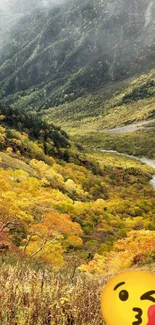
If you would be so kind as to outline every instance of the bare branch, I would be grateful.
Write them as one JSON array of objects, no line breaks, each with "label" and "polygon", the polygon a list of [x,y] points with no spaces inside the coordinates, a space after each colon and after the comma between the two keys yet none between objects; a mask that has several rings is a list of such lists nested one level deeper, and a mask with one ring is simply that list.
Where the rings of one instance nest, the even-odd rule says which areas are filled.
[{"label": "bare branch", "polygon": [[58,235],[56,236],[47,244],[46,245],[47,239],[45,240],[43,245],[37,249],[37,251],[30,255],[32,256],[29,257],[34,257],[35,256],[42,250],[46,248],[52,244],[58,237]]},{"label": "bare branch", "polygon": [[37,235],[34,233],[32,233],[27,240],[27,241],[24,247],[24,251],[23,251],[25,255],[26,249],[31,239],[34,235]]},{"label": "bare branch", "polygon": [[0,233],[6,228],[7,228],[11,225],[18,226],[16,225],[20,225],[18,223],[14,222],[7,222],[3,224],[2,225],[0,228]]}]

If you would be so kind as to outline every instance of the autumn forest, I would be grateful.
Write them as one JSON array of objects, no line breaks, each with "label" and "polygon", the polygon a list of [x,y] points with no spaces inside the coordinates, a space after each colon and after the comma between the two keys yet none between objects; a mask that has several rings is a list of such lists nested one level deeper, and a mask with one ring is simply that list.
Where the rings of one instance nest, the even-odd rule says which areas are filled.
[{"label": "autumn forest", "polygon": [[100,300],[102,288],[112,276],[124,270],[135,269],[144,269],[155,273],[155,79],[154,59],[155,41],[154,35],[155,21],[154,13],[155,1],[133,0],[129,1],[81,0],[64,0],[60,1],[48,0],[0,0],[0,325],[106,325],[101,315]]},{"label": "autumn forest", "polygon": [[[0,132],[1,145],[0,162],[0,235],[1,241],[0,246],[2,271],[8,264],[11,271],[17,273],[17,278],[21,272],[14,269],[17,260],[18,267],[24,263],[25,268],[32,267],[32,275],[28,269],[24,277],[34,277],[34,286],[36,279],[36,268],[40,278],[51,269],[55,276],[51,281],[58,281],[56,276],[61,275],[63,282],[66,273],[69,279],[64,281],[75,281],[74,278],[88,276],[87,282],[91,281],[88,274],[94,275],[94,281],[98,281],[95,276],[107,276],[129,267],[140,267],[144,265],[152,265],[155,259],[155,193],[150,183],[153,173],[152,168],[131,159],[114,157],[110,154],[98,152],[91,153],[87,152],[79,145],[73,142],[65,132],[38,117],[33,113],[27,113],[20,115],[17,110],[2,106],[0,114],[1,123]],[[2,317],[6,325],[10,316],[9,311],[5,310],[5,299]],[[25,315],[25,308],[23,305],[21,320],[18,324],[24,324],[22,319]],[[31,281],[27,296],[33,290]],[[69,294],[64,293],[64,304]],[[7,281],[11,286],[11,280],[9,275]],[[15,317],[19,318],[19,310]],[[33,324],[30,320],[28,324]],[[4,293],[2,289],[2,297]]]}]

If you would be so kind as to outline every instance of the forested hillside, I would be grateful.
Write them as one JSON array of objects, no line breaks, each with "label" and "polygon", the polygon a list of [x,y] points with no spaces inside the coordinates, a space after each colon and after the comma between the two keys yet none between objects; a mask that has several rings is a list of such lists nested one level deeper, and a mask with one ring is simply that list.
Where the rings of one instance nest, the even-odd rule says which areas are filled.
[{"label": "forested hillside", "polygon": [[[153,173],[152,169],[135,161],[125,160],[125,164],[121,167],[108,158],[108,155],[89,157],[83,151],[79,151],[78,146],[70,141],[66,133],[42,120],[33,113],[27,113],[19,114],[16,110],[1,106],[1,126],[0,130],[1,144],[1,194],[1,252],[8,253],[14,251],[20,255],[42,260],[58,266],[62,264],[75,254],[78,266],[92,259],[95,253],[101,256],[113,248],[113,243],[119,239],[123,240],[121,245],[125,245],[124,237],[128,234],[130,239],[130,231],[136,231],[137,235],[146,237],[153,236],[155,224],[154,209],[154,191],[149,182]],[[154,241],[151,251],[148,243],[149,256],[146,248],[141,258],[136,250],[130,257],[130,263],[136,263],[137,253],[141,262],[146,259],[153,260]]]},{"label": "forested hillside", "polygon": [[12,0],[11,5],[5,0],[0,7],[1,28],[0,33],[1,37],[0,50],[0,97],[2,102],[21,112],[25,111],[32,112],[36,111],[39,115],[64,129],[67,133],[76,137],[84,146],[111,149],[140,156],[145,155],[151,158],[155,157],[154,142],[154,124],[152,127],[134,134],[114,136],[101,132],[107,129],[143,120],[154,118],[155,75],[154,68],[154,1],[104,1],[99,0],[83,1],[77,0],[73,2],[68,0],[57,3],[53,1],[19,1]]},{"label": "forested hillside", "polygon": [[[153,169],[131,159],[100,153],[91,155],[87,154],[76,144],[69,140],[67,134],[60,129],[42,120],[33,113],[25,113],[21,114],[16,110],[1,105],[1,115],[0,138],[1,142],[0,163],[0,279],[1,286],[0,301],[2,307],[0,317],[2,324],[20,325],[27,324],[56,324],[57,320],[62,324],[75,324],[80,325],[103,324],[100,312],[100,295],[102,287],[108,277],[117,272],[126,268],[144,267],[154,270],[155,253],[155,193],[150,183],[153,173]],[[81,311],[81,303],[84,307]]]},{"label": "forested hillside", "polygon": [[25,4],[24,0],[19,2],[14,0],[8,11],[7,0],[5,0],[0,13],[2,22],[1,27],[0,76],[1,98],[5,101],[12,103],[26,109],[46,108],[59,105],[65,102],[70,102],[105,85],[110,82],[119,81],[128,77],[148,70],[154,66],[154,13],[155,1],[127,1],[123,0],[115,1],[94,0],[88,1],[75,0],[74,2],[69,0],[63,1],[57,4],[52,1],[29,1]]}]

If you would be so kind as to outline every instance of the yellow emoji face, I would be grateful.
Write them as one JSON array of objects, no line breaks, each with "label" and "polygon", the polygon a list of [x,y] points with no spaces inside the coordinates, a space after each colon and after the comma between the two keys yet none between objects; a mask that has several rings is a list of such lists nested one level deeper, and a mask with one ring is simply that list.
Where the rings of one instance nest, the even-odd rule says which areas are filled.
[{"label": "yellow emoji face", "polygon": [[110,279],[104,288],[101,299],[101,308],[104,319],[108,325],[155,325],[155,275],[146,271],[130,270],[131,271],[121,273]]}]

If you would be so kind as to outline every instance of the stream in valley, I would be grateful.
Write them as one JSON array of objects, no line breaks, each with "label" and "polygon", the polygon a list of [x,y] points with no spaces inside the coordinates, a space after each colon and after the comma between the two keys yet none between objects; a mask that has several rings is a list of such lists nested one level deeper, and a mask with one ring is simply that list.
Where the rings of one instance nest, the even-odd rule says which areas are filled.
[{"label": "stream in valley", "polygon": [[[155,169],[155,162],[152,160],[145,157],[143,157],[141,158],[136,156],[130,155],[123,153],[118,152],[114,150],[106,150],[102,149],[104,150],[100,150],[100,152],[110,153],[114,153],[118,155],[126,157],[132,159],[139,161]],[[155,189],[155,176],[154,174],[150,182],[154,189]]]},{"label": "stream in valley", "polygon": [[[102,131],[102,132],[114,134],[120,134],[132,132],[135,132],[142,129],[146,129],[147,126],[148,128],[148,124],[155,123],[155,119],[151,119],[151,120],[142,121],[124,126],[112,129],[107,129]],[[152,160],[145,157],[143,157],[141,158],[136,156],[118,152],[114,150],[100,150],[101,152],[110,153],[114,153],[118,155],[122,156],[139,161],[155,169],[155,161]],[[154,174],[150,182],[153,188],[155,189],[155,176]]]}]

